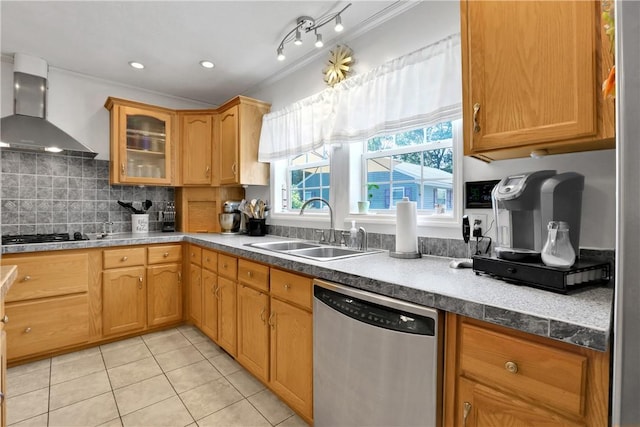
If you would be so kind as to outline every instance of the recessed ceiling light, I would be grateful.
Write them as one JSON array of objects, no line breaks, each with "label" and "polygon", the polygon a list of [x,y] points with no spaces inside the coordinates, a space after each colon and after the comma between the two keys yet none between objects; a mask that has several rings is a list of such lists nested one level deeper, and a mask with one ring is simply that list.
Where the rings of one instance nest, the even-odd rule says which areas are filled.
[{"label": "recessed ceiling light", "polygon": [[132,67],[137,69],[141,69],[145,68],[145,67],[142,63],[134,61],[130,61],[129,64]]},{"label": "recessed ceiling light", "polygon": [[210,69],[215,67],[215,64],[212,62],[207,60],[203,60],[199,62],[202,67]]}]

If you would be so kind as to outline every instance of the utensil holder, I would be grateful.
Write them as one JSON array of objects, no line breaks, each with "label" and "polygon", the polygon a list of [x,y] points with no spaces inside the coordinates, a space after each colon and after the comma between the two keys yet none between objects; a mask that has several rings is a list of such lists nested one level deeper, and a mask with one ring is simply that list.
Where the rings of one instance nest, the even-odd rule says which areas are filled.
[{"label": "utensil holder", "polygon": [[148,233],[149,229],[149,214],[131,214],[132,233]]},{"label": "utensil holder", "polygon": [[249,218],[248,223],[248,234],[251,236],[264,236],[266,233],[266,218]]}]

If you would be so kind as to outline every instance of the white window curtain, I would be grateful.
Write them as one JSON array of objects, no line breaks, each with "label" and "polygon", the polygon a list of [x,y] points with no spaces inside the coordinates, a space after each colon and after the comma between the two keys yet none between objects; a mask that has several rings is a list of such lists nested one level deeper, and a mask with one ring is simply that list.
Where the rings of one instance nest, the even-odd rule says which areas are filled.
[{"label": "white window curtain", "polygon": [[335,86],[336,96],[335,119],[330,137],[330,143],[359,142],[377,136],[402,132],[421,127],[427,127],[442,121],[459,119],[462,115],[462,83],[460,35],[455,34],[412,53],[388,62],[364,74],[352,77]]},{"label": "white window curtain", "polygon": [[462,100],[460,34],[455,34],[412,53],[386,63],[366,73],[349,78],[334,87],[297,102],[279,111],[267,114],[263,118],[258,157],[259,161],[268,162],[304,153],[319,148],[325,144],[357,142],[387,133],[397,133],[419,127],[426,127],[442,121],[458,119],[462,116]]},{"label": "white window curtain", "polygon": [[329,133],[332,127],[334,118],[333,110],[335,102],[335,92],[330,88],[317,94],[294,103],[284,109],[264,115],[260,138],[258,161],[267,162],[305,153],[322,147],[329,139]]}]

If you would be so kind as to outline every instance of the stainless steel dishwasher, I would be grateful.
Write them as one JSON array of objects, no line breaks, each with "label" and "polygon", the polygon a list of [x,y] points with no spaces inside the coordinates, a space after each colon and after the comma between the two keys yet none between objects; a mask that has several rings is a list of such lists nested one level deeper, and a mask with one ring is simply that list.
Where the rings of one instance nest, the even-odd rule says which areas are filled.
[{"label": "stainless steel dishwasher", "polygon": [[314,425],[318,427],[335,426],[435,426],[440,424],[441,414],[442,349],[439,331],[442,323],[437,310],[320,280],[315,280],[313,305],[314,333]]}]

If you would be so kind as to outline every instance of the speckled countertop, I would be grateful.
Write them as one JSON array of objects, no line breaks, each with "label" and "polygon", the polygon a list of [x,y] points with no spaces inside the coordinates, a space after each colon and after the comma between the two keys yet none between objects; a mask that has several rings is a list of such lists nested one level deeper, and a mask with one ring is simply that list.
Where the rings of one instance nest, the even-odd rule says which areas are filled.
[{"label": "speckled countertop", "polygon": [[283,240],[291,240],[274,236],[256,237],[233,235],[166,233],[157,232],[145,235],[121,234],[102,240],[55,243],[2,246],[2,254],[142,244],[165,243],[186,241],[328,280],[427,306],[514,328],[523,331],[602,351],[608,350],[611,327],[613,289],[604,287],[594,287],[574,291],[568,296],[522,286],[516,286],[483,275],[479,276],[469,269],[452,269],[448,267],[450,258],[426,256],[420,259],[407,260],[392,258],[385,252],[326,262],[316,261],[246,246],[247,243]]}]

